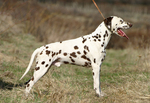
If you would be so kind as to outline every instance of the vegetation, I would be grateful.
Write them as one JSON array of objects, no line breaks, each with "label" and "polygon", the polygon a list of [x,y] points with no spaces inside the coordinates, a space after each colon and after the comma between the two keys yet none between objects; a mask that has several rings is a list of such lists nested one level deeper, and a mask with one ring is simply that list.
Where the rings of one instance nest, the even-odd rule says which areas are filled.
[{"label": "vegetation", "polygon": [[133,28],[129,29],[126,33],[130,38],[129,42],[124,38],[120,38],[114,35],[113,35],[108,47],[106,59],[102,65],[101,74],[101,86],[102,90],[105,94],[105,96],[101,98],[95,97],[95,92],[93,88],[93,83],[92,72],[91,68],[86,68],[78,66],[72,65],[63,65],[58,68],[54,66],[50,69],[48,73],[35,84],[27,100],[24,95],[24,83],[32,76],[34,65],[27,75],[20,82],[19,80],[26,68],[29,62],[32,52],[37,48],[47,43],[74,38],[90,33],[102,22],[102,18],[96,9],[93,4],[85,4],[84,6],[76,3],[62,4],[58,2],[57,3],[53,3],[25,2],[15,0],[12,2],[8,2],[6,1],[1,4],[0,27],[0,103],[70,103],[115,103],[148,103],[150,100],[150,71],[150,67],[149,36],[150,25],[148,20],[150,16],[149,10],[149,6],[122,5],[123,4],[117,5],[107,4],[99,5],[105,17],[112,15],[117,15],[133,23]]},{"label": "vegetation", "polygon": [[[44,3],[39,3],[35,1],[17,2],[19,0],[14,0],[13,2],[8,0],[6,0],[1,6],[1,12],[2,16],[5,15],[11,16],[15,23],[14,25],[9,24],[11,25],[5,30],[3,30],[1,34],[5,32],[15,25],[18,24],[22,25],[24,33],[29,34],[36,36],[39,41],[43,41],[46,43],[54,42],[74,38],[88,34],[95,30],[95,29],[103,20],[103,19],[96,8],[93,3],[82,5],[75,3],[48,3],[50,2]],[[102,3],[98,4],[105,18],[114,15],[121,17],[125,20],[130,22],[134,24],[131,30],[127,30],[126,32],[131,40],[122,39],[116,35],[112,37],[112,38],[108,46],[108,48],[118,49],[119,48],[123,49],[124,48],[128,47],[129,45],[135,48],[139,48],[137,47],[144,48],[148,46],[146,45],[150,43],[149,35],[150,29],[149,17],[150,19],[150,6],[146,5],[120,4],[110,4]]]}]

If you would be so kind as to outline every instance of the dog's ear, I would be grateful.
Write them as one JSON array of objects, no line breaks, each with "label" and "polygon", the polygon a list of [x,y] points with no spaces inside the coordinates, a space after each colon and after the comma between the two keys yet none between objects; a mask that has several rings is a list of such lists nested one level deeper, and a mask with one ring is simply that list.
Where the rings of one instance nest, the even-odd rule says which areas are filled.
[{"label": "dog's ear", "polygon": [[107,27],[107,28],[111,30],[111,21],[113,17],[109,17],[105,19],[104,22]]}]

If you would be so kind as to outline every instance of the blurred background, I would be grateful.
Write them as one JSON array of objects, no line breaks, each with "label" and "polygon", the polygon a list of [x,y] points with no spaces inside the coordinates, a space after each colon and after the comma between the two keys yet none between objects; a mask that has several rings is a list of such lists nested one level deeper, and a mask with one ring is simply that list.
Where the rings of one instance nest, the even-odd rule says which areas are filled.
[{"label": "blurred background", "polygon": [[[15,36],[23,34],[30,35],[34,35],[39,42],[49,43],[66,40],[89,34],[94,31],[97,27],[103,20],[102,16],[99,13],[92,1],[93,0],[0,0],[0,39],[4,39],[10,36],[15,35]],[[150,43],[150,37],[149,39],[150,31],[150,0],[94,0],[97,4],[102,12],[105,18],[114,15],[118,16],[122,18],[127,21],[131,22],[134,26],[130,29],[125,31],[130,39],[128,40],[125,38],[121,38],[115,35],[113,35],[111,40],[107,48],[122,49],[130,47],[135,48],[147,48]]]}]

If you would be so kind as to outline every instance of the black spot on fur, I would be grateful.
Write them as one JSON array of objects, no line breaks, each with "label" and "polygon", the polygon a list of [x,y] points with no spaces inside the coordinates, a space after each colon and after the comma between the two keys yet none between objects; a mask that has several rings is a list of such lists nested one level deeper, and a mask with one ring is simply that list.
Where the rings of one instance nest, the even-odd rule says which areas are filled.
[{"label": "black spot on fur", "polygon": [[104,54],[104,60],[105,58],[106,54],[105,56]]},{"label": "black spot on fur", "polygon": [[31,86],[30,85],[29,82],[26,86],[27,87]]},{"label": "black spot on fur", "polygon": [[105,39],[106,35],[106,34],[104,34],[103,36]]},{"label": "black spot on fur", "polygon": [[81,58],[85,59],[89,61],[91,60],[84,55],[82,55]]},{"label": "black spot on fur", "polygon": [[25,81],[25,85],[27,85],[31,80],[30,78],[26,83]]},{"label": "black spot on fur", "polygon": [[64,56],[67,56],[67,53],[63,53]]},{"label": "black spot on fur", "polygon": [[46,50],[47,49],[50,47],[46,46]]},{"label": "black spot on fur", "polygon": [[52,57],[56,54],[54,53],[56,52],[52,53]]},{"label": "black spot on fur", "polygon": [[48,64],[46,64],[45,67],[48,67]]},{"label": "black spot on fur", "polygon": [[74,62],[76,61],[71,58],[73,57],[69,57],[73,63]]},{"label": "black spot on fur", "polygon": [[108,33],[106,29],[105,33],[108,38]]},{"label": "black spot on fur", "polygon": [[70,55],[70,56],[75,57],[77,57],[76,53],[74,52],[73,51]]},{"label": "black spot on fur", "polygon": [[96,63],[96,59],[94,57],[94,63]]},{"label": "black spot on fur", "polygon": [[77,53],[80,54],[81,54],[79,50]]},{"label": "black spot on fur", "polygon": [[35,69],[36,71],[40,69],[40,67],[36,67]]},{"label": "black spot on fur", "polygon": [[34,81],[34,77],[32,77],[31,80]]},{"label": "black spot on fur", "polygon": [[101,38],[101,35],[99,35],[99,38]]},{"label": "black spot on fur", "polygon": [[85,62],[83,66],[86,67],[90,67],[91,65],[91,63],[89,62]]},{"label": "black spot on fur", "polygon": [[42,55],[43,51],[41,51],[40,55]]},{"label": "black spot on fur", "polygon": [[82,55],[81,58],[85,59],[88,58],[84,55]]},{"label": "black spot on fur", "polygon": [[44,61],[40,64],[44,65],[45,63],[45,61]]},{"label": "black spot on fur", "polygon": [[49,57],[50,51],[49,50],[46,50],[46,53]]},{"label": "black spot on fur", "polygon": [[89,47],[85,45],[84,48],[84,49],[88,50],[89,53]]},{"label": "black spot on fur", "polygon": [[88,61],[91,61],[89,60],[91,59],[87,58]]},{"label": "black spot on fur", "polygon": [[61,54],[61,50],[59,50],[59,54]]},{"label": "black spot on fur", "polygon": [[86,55],[87,53],[84,49],[83,53]]},{"label": "black spot on fur", "polygon": [[[98,39],[98,36],[94,35],[96,36],[91,36],[94,38]],[[97,33],[97,35],[98,35],[98,34]]]},{"label": "black spot on fur", "polygon": [[104,45],[104,41],[103,44],[100,46],[103,47]]},{"label": "black spot on fur", "polygon": [[89,63],[85,62],[84,66],[88,66],[88,64]]},{"label": "black spot on fur", "polygon": [[78,49],[78,46],[74,46],[74,49]]},{"label": "black spot on fur", "polygon": [[83,39],[82,43],[83,43],[88,39]]},{"label": "black spot on fur", "polygon": [[68,61],[64,61],[64,64],[69,64],[69,62]]}]

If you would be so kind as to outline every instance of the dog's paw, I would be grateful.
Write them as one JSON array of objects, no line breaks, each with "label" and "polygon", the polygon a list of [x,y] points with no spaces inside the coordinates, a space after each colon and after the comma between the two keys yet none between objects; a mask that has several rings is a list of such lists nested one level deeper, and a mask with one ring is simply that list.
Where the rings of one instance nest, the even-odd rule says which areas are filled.
[{"label": "dog's paw", "polygon": [[102,92],[100,94],[96,94],[97,97],[104,97],[106,94]]}]

